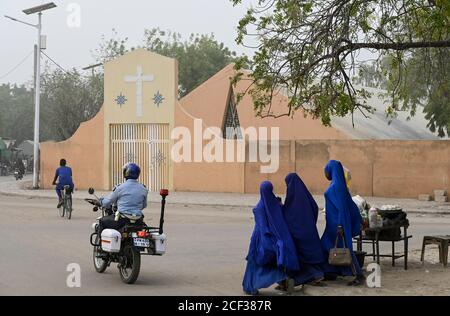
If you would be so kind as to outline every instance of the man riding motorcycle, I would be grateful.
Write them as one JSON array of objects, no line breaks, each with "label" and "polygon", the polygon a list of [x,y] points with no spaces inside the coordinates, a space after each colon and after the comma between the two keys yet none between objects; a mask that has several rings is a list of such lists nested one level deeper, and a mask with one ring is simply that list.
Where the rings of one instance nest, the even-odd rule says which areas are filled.
[{"label": "man riding motorcycle", "polygon": [[119,216],[117,220],[114,214],[103,217],[99,223],[99,231],[100,235],[103,229],[109,228],[118,230],[130,222],[127,216],[140,217],[137,223],[142,222],[143,216],[142,210],[147,207],[147,199],[148,191],[144,185],[140,184],[137,180],[140,174],[140,169],[138,165],[134,163],[127,163],[123,168],[123,175],[126,180],[125,182],[115,187],[112,193],[105,197],[100,199],[100,206],[108,208],[113,204],[116,204],[119,213],[125,216]]},{"label": "man riding motorcycle", "polygon": [[21,175],[19,176],[23,176],[25,172],[25,167],[23,163],[22,159],[18,158],[17,159],[15,163],[15,167],[19,173]]}]

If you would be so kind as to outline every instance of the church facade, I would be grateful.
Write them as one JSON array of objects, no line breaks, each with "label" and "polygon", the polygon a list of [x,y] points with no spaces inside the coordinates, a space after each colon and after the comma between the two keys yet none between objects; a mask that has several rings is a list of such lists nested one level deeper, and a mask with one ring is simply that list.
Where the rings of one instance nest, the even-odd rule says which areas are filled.
[{"label": "church facade", "polygon": [[123,181],[121,167],[127,162],[136,162],[142,167],[141,180],[146,186],[155,190],[173,187],[173,171],[170,155],[170,132],[174,126],[174,113],[177,100],[177,64],[176,60],[155,54],[143,49],[138,49],[104,65],[104,103],[100,111],[92,120],[82,123],[76,133],[69,139],[60,143],[48,142],[41,144],[41,187],[48,187],[53,177],[53,172],[60,158],[65,158],[73,170],[75,183],[80,190],[92,186],[102,189],[110,189]]},{"label": "church facade", "polygon": [[[121,168],[127,162],[137,162],[142,170],[140,181],[153,191],[163,188],[181,191],[256,193],[262,180],[271,180],[277,192],[284,193],[284,177],[290,172],[297,172],[314,193],[322,193],[328,184],[323,174],[323,167],[329,159],[338,159],[352,171],[352,193],[364,195],[411,197],[424,193],[431,194],[434,189],[447,189],[450,181],[450,148],[448,140],[423,140],[355,139],[343,129],[323,126],[320,121],[303,115],[299,110],[294,117],[260,118],[255,115],[251,97],[246,94],[238,104],[235,96],[248,88],[248,80],[242,80],[235,87],[229,82],[235,73],[232,65],[228,65],[183,98],[178,100],[178,70],[176,60],[155,54],[140,48],[104,64],[104,104],[96,116],[89,121],[83,123],[72,137],[62,142],[46,142],[41,144],[41,167],[40,188],[50,188],[59,159],[65,158],[73,169],[75,186],[79,189],[95,188],[109,190],[122,181]],[[274,115],[287,112],[288,99],[282,95],[275,95],[270,110]],[[433,161],[432,165],[423,161]]]}]

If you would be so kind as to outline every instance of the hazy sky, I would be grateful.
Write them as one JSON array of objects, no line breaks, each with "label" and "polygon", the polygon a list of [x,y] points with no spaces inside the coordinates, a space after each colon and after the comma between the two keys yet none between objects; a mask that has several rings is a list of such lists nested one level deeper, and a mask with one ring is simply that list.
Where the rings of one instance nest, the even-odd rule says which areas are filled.
[{"label": "hazy sky", "polygon": [[[141,44],[145,28],[159,27],[164,30],[172,30],[180,33],[187,37],[191,33],[214,33],[217,40],[224,43],[233,50],[239,53],[252,53],[235,45],[236,28],[238,21],[245,13],[247,7],[254,1],[250,0],[243,0],[244,5],[233,7],[229,0],[75,0],[54,0],[58,7],[43,12],[43,34],[47,35],[47,48],[44,52],[66,69],[74,67],[80,69],[94,62],[91,51],[98,47],[102,35],[111,36],[114,27],[121,37],[129,37],[129,44],[134,45]],[[37,29],[3,18],[5,14],[33,24],[37,24],[37,14],[27,16],[21,10],[52,1],[50,0],[0,0],[0,83],[12,82],[23,83],[31,80],[33,71],[33,61],[32,53],[24,63],[9,75],[3,76],[27,56],[32,50],[37,38]],[[69,27],[67,21],[70,14],[69,8],[72,3],[80,7],[80,27]]]}]

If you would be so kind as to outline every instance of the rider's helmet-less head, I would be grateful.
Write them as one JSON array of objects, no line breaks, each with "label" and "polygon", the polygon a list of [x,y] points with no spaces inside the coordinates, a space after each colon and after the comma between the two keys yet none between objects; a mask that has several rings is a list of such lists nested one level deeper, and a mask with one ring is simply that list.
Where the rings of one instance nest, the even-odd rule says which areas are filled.
[{"label": "rider's helmet-less head", "polygon": [[66,160],[65,159],[61,159],[60,162],[60,166],[66,166]]},{"label": "rider's helmet-less head", "polygon": [[138,178],[140,174],[140,168],[137,164],[133,163],[128,163],[123,166],[123,175],[125,179],[134,179],[134,180],[138,179]]}]

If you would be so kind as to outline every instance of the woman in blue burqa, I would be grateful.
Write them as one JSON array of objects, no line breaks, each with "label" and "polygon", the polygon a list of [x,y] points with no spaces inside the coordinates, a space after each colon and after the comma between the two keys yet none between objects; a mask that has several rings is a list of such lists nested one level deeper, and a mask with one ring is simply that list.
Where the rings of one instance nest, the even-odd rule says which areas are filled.
[{"label": "woman in blue burqa", "polygon": [[[325,177],[332,182],[325,192],[326,227],[321,239],[322,244],[326,257],[328,257],[330,249],[334,248],[336,239],[338,232],[344,234],[346,247],[350,249],[352,257],[352,267],[341,267],[326,265],[326,279],[332,280],[338,276],[345,276],[356,275],[355,279],[347,285],[359,285],[363,283],[364,279],[364,275],[353,250],[352,242],[352,238],[360,234],[361,226],[361,216],[358,208],[352,199],[345,181],[344,170],[342,164],[338,161],[334,160],[330,160],[325,167]],[[339,238],[338,247],[343,248],[343,243],[342,238]]]},{"label": "woman in blue burqa", "polygon": [[282,206],[273,192],[273,185],[268,181],[263,181],[260,186],[260,200],[253,210],[255,222],[254,229],[251,238],[248,254],[246,258],[247,264],[243,280],[243,288],[246,293],[254,295],[257,294],[259,289],[269,287],[274,284],[285,280],[288,274],[292,274],[299,270],[299,261],[296,252],[295,246],[282,213]]},{"label": "woman in blue burqa", "polygon": [[326,262],[322,248],[320,239],[316,224],[318,216],[318,207],[314,199],[304,183],[296,173],[289,173],[285,179],[287,190],[285,202],[283,208],[283,213],[294,242],[300,262],[301,270],[294,275],[295,285],[306,284],[308,283],[317,286],[322,286],[326,285],[322,281],[324,277],[323,266]]}]

